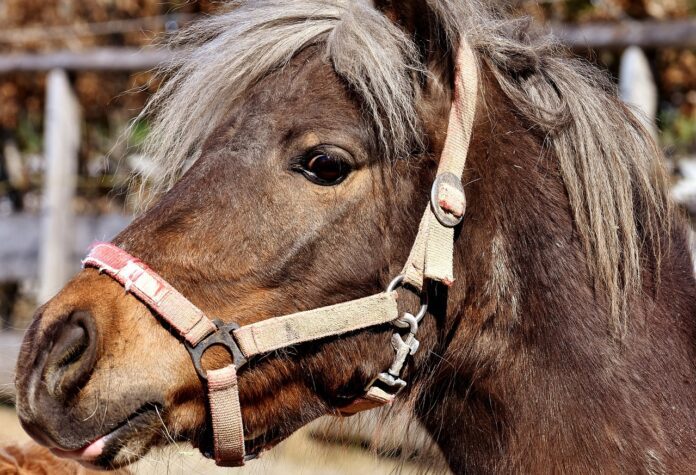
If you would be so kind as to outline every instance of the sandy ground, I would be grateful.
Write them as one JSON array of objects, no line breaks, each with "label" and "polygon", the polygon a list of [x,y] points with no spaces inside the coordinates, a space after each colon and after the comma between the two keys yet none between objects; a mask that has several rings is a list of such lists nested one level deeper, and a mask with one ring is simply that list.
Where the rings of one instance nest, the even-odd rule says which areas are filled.
[{"label": "sandy ground", "polygon": [[[318,441],[306,429],[299,432],[259,460],[250,463],[242,469],[219,469],[210,461],[203,458],[192,447],[184,445],[152,453],[132,468],[135,475],[153,475],[157,474],[186,475],[217,473],[234,473],[242,475],[303,475],[386,474],[399,473],[407,475],[421,473],[434,473],[427,466],[397,459],[381,457],[369,451],[356,447],[344,446]],[[0,445],[28,442],[29,438],[21,428],[13,408],[8,406],[0,406]]]},{"label": "sandy ground", "polygon": [[14,410],[11,406],[0,405],[0,444],[17,443],[25,442],[30,440],[28,436],[25,434],[20,425]]}]

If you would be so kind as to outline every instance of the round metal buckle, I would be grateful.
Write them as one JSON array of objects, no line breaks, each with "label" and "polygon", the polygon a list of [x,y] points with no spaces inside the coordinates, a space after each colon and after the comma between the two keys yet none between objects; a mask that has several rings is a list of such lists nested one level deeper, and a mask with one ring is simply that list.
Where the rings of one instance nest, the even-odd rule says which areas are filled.
[{"label": "round metal buckle", "polygon": [[199,376],[202,380],[207,381],[207,375],[202,366],[202,355],[209,349],[214,346],[220,346],[228,351],[237,370],[246,365],[247,359],[237,344],[232,333],[235,330],[241,327],[234,322],[225,324],[221,320],[217,319],[213,321],[218,330],[211,334],[195,346],[186,343],[186,347],[190,354],[195,368]]},{"label": "round metal buckle", "polygon": [[450,228],[455,227],[461,223],[463,219],[463,215],[458,217],[453,215],[442,208],[439,203],[439,192],[442,185],[448,185],[459,190],[464,196],[464,189],[461,182],[461,179],[451,172],[445,172],[438,175],[435,180],[431,189],[430,204],[432,211],[439,222],[444,226]]}]

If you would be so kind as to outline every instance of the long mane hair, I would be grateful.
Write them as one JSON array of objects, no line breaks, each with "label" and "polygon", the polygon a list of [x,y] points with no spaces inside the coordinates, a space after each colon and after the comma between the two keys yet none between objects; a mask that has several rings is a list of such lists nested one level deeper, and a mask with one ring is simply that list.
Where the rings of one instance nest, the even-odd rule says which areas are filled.
[{"label": "long mane hair", "polygon": [[[468,40],[516,108],[516,112],[545,136],[544,153],[538,160],[557,160],[569,198],[577,233],[584,246],[596,290],[608,295],[611,321],[618,330],[624,327],[627,303],[641,287],[642,260],[649,255],[658,263],[662,245],[658,227],[670,221],[665,179],[658,148],[631,112],[617,102],[613,82],[586,62],[572,57],[547,37],[530,32],[527,22],[507,19],[504,10],[479,0],[430,0],[429,6],[452,51],[456,51],[460,36]],[[168,189],[200,154],[200,150],[211,133],[222,124],[230,107],[242,99],[248,88],[269,73],[283,67],[299,52],[310,45],[320,46],[326,60],[360,100],[382,143],[385,160],[405,160],[426,139],[417,114],[419,77],[429,73],[414,41],[367,2],[348,0],[251,0],[231,2],[229,11],[189,27],[172,43],[182,52],[162,73],[169,78],[142,113],[154,117],[145,152],[155,161],[158,175],[151,177],[157,194]]]}]

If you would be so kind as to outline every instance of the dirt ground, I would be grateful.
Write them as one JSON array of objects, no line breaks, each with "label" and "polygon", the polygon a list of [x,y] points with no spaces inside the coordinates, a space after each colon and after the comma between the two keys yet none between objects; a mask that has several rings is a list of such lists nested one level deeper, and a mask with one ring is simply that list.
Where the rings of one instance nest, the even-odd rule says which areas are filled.
[{"label": "dirt ground", "polygon": [[[428,466],[398,459],[382,457],[358,447],[343,446],[319,441],[312,437],[308,429],[299,432],[259,460],[252,462],[243,468],[234,470],[217,468],[212,462],[203,458],[192,447],[184,445],[151,453],[143,460],[134,466],[132,470],[135,475],[191,475],[215,473],[233,473],[244,475],[373,475],[399,473],[404,475],[438,473],[442,471]],[[0,406],[0,445],[29,442],[29,438],[22,430],[13,408],[9,406]]]}]

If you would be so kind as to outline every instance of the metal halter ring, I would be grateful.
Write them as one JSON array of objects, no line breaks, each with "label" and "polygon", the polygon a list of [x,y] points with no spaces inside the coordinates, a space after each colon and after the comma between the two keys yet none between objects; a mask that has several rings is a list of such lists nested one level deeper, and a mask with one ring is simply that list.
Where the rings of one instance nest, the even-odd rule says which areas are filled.
[{"label": "metal halter ring", "polygon": [[213,322],[218,330],[211,334],[195,346],[192,346],[186,341],[186,347],[190,354],[196,371],[202,380],[207,381],[206,370],[203,369],[202,362],[203,354],[209,349],[214,346],[219,346],[225,349],[230,355],[234,364],[238,370],[242,367],[247,364],[247,359],[239,347],[233,335],[233,331],[239,329],[239,325],[233,322],[225,323],[216,318]]},{"label": "metal halter ring", "polygon": [[[418,324],[421,321],[427,312],[428,306],[427,298],[427,294],[428,293],[424,292],[420,294],[421,300],[421,306],[418,313],[414,316]],[[386,292],[391,292],[403,284],[406,275],[401,274],[394,278],[390,283],[387,288]],[[402,318],[400,318],[391,323],[400,328],[407,328],[411,326],[407,321]]]}]

